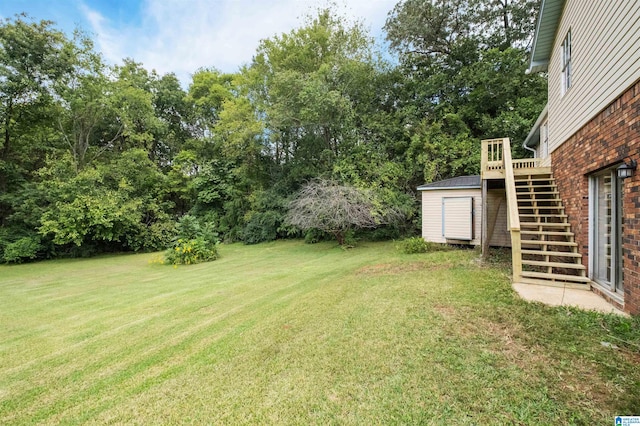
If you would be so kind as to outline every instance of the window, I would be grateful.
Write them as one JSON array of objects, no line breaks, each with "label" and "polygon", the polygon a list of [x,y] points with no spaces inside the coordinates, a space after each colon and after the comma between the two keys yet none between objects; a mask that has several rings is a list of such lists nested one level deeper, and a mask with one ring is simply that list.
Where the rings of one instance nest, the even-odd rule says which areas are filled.
[{"label": "window", "polygon": [[570,87],[571,87],[572,83],[572,71],[571,52],[572,48],[571,43],[571,30],[569,30],[563,42],[562,47],[562,94],[563,96]]}]

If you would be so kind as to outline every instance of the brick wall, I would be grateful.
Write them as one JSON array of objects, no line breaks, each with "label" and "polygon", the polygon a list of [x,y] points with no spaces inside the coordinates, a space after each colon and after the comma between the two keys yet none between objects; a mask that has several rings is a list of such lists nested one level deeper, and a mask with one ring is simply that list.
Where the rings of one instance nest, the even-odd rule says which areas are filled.
[{"label": "brick wall", "polygon": [[[583,264],[588,267],[589,209],[589,174],[608,168],[624,161],[634,159],[640,163],[640,81],[638,81],[621,96],[608,106],[552,153],[552,164],[554,175],[578,244],[583,257]],[[633,314],[640,314],[640,166],[634,176],[623,180],[623,209],[624,223],[623,240],[624,310]]]}]

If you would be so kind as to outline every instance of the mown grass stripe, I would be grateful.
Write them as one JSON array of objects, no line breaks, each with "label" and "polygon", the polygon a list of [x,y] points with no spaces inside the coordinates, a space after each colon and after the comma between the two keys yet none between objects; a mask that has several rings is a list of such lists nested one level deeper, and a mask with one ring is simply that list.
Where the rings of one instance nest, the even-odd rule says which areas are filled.
[{"label": "mown grass stripe", "polygon": [[222,258],[213,263],[175,269],[147,263],[152,255],[119,256],[79,261],[59,261],[0,268],[0,299],[0,423],[77,424],[81,423],[152,424],[196,423],[217,424],[350,424],[447,423],[454,417],[459,424],[600,424],[617,411],[631,408],[640,394],[638,375],[632,352],[607,349],[600,344],[611,332],[630,342],[640,340],[636,322],[591,313],[526,304],[513,296],[505,268],[481,266],[474,251],[441,252],[415,256],[399,254],[390,243],[367,243],[346,253],[330,244],[308,245],[290,241],[256,246],[222,246]]}]

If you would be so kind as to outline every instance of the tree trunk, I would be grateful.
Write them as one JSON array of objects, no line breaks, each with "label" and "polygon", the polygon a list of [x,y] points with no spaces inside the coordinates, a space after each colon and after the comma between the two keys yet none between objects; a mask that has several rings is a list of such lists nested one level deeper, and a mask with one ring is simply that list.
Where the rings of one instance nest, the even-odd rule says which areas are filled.
[{"label": "tree trunk", "polygon": [[509,28],[510,22],[509,24],[508,8],[509,0],[504,0],[502,12],[503,16],[503,20],[505,35],[505,46],[510,48],[511,44],[511,40]]}]

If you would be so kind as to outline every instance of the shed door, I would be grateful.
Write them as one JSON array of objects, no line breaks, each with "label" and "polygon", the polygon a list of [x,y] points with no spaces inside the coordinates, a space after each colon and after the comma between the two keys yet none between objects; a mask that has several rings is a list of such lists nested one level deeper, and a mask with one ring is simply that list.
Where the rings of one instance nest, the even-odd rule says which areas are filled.
[{"label": "shed door", "polygon": [[473,240],[473,197],[443,197],[442,202],[442,230],[444,239],[459,240],[465,240],[469,241]]}]

